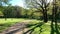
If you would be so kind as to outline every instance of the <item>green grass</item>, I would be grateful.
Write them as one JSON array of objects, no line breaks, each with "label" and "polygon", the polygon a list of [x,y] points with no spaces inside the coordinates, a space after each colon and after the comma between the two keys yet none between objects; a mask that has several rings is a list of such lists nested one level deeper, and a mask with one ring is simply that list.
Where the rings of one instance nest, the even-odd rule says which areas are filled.
[{"label": "green grass", "polygon": [[[46,23],[43,22],[43,20],[38,20],[32,19],[32,20],[27,26],[27,28],[31,29],[29,31],[33,34],[51,34],[51,21],[49,21]],[[4,17],[2,20],[0,17],[0,32],[4,31],[6,29],[12,25],[18,23],[16,22],[21,22],[25,20],[31,20],[29,19],[19,18],[21,19],[13,18],[11,21],[11,18],[8,18],[5,22]],[[59,25],[58,29],[60,32],[60,23],[57,24],[59,24],[58,27]],[[54,25],[53,25],[54,27],[56,26]],[[56,29],[55,27],[54,30]],[[55,31],[54,34],[56,33]],[[52,33],[53,33],[53,32],[52,31]]]},{"label": "green grass", "polygon": [[18,18],[20,19],[14,18],[7,18],[6,22],[4,18],[0,18],[0,32],[4,31],[6,29],[14,24],[17,24],[15,23],[20,22],[24,20],[23,18]]},{"label": "green grass", "polygon": [[[39,20],[33,20],[30,24],[27,25],[27,28],[30,28],[29,32],[31,32],[32,34],[51,34],[51,31],[53,31],[51,30],[51,21],[49,21],[47,23],[44,23],[43,21],[40,20],[40,21]],[[58,23],[60,27],[60,23]],[[54,32],[54,34],[56,34],[56,32]],[[59,27],[58,30],[60,31]],[[54,24],[53,26],[55,26]],[[54,28],[55,30],[56,28]],[[41,24],[42,24],[42,25]],[[53,32],[52,32],[53,33]]]},{"label": "green grass", "polygon": [[[34,24],[36,24],[36,25],[30,27],[32,29],[34,28],[34,31],[32,32],[32,34],[39,34],[40,33],[40,34],[49,34],[50,33],[50,25],[47,24],[43,24],[41,27],[39,23],[43,23],[43,21],[41,22],[38,21],[38,22],[33,22]],[[34,28],[35,26],[36,28]],[[32,23],[32,22],[31,23]]]}]

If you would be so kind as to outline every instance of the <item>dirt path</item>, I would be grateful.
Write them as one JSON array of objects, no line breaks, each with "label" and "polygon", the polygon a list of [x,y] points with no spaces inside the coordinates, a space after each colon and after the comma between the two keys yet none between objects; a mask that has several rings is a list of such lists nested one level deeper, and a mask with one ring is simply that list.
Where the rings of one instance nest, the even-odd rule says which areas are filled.
[{"label": "dirt path", "polygon": [[0,34],[21,34],[29,29],[25,28],[28,23],[32,21],[30,20],[25,20],[25,21],[18,23],[17,23],[14,25],[10,27],[6,30],[1,33]]}]

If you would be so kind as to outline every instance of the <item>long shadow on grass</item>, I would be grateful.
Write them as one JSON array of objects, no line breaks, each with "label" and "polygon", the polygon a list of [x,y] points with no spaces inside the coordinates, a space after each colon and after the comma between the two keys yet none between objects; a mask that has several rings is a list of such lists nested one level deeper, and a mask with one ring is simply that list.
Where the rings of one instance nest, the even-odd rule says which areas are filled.
[{"label": "long shadow on grass", "polygon": [[42,32],[42,28],[41,27],[44,23],[45,22],[41,22],[36,24],[31,24],[29,25],[28,23],[27,28],[28,28],[32,26],[36,26],[31,29],[23,33],[24,34],[28,34],[26,33],[31,34],[33,33],[31,32],[33,32],[35,28],[40,27],[41,29],[40,28],[40,33],[39,34]]},{"label": "long shadow on grass", "polygon": [[[60,28],[57,22],[56,22],[53,23],[53,22],[51,22],[51,33],[50,34],[55,34],[56,33],[56,34],[60,34],[59,30],[60,30]],[[55,23],[55,24],[54,24]]]}]

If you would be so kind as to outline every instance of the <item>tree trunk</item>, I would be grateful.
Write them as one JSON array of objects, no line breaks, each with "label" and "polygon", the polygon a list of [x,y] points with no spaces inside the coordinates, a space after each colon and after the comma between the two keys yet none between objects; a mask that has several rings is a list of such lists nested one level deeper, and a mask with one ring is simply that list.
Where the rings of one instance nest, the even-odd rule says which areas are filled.
[{"label": "tree trunk", "polygon": [[43,16],[44,22],[47,22],[48,20],[47,16],[47,12],[44,8],[43,10]]}]

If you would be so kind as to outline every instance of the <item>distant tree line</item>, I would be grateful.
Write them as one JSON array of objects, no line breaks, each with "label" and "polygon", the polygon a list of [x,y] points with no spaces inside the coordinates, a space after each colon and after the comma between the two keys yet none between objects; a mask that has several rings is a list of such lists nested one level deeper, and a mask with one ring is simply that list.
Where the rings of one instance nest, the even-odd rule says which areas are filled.
[{"label": "distant tree line", "polygon": [[[3,6],[3,10],[1,12],[0,10],[1,14],[0,12],[0,19],[1,17],[4,18],[30,18],[39,19],[43,19],[43,13],[38,10],[34,9],[36,8],[25,9],[21,7],[17,6]],[[51,10],[53,9],[49,9],[49,11],[47,13],[48,17],[46,17],[50,19],[53,18],[49,16],[51,16]],[[59,14],[58,12],[58,16],[60,13],[59,11],[60,11],[60,10],[58,10]],[[2,15],[4,16],[1,16]]]}]

